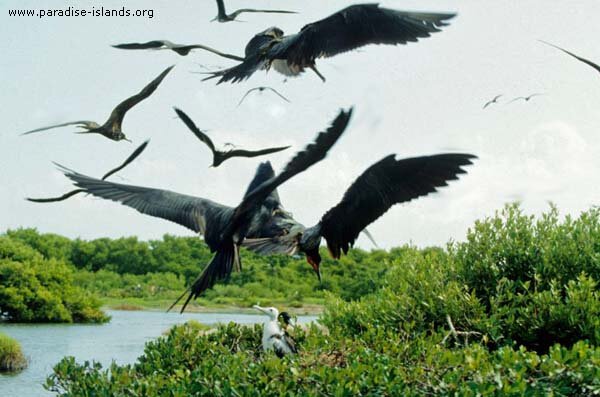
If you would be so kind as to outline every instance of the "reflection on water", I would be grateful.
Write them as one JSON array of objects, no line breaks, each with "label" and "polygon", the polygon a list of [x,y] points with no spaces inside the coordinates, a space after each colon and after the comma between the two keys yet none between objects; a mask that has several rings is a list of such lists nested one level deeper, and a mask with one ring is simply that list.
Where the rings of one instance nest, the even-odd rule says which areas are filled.
[{"label": "reflection on water", "polygon": [[[0,324],[0,331],[18,340],[29,361],[29,367],[16,375],[0,375],[0,396],[29,396],[52,395],[44,390],[42,386],[46,378],[52,371],[52,367],[63,357],[69,355],[74,356],[78,362],[96,360],[106,366],[113,360],[120,364],[133,363],[142,353],[145,342],[159,336],[172,326],[193,319],[205,324],[225,323],[232,321],[243,324],[257,323],[266,320],[264,315],[225,313],[187,313],[183,314],[145,311],[107,311],[112,317],[110,323],[101,325],[30,324]],[[302,323],[315,320],[316,316],[299,316],[298,320]]]}]

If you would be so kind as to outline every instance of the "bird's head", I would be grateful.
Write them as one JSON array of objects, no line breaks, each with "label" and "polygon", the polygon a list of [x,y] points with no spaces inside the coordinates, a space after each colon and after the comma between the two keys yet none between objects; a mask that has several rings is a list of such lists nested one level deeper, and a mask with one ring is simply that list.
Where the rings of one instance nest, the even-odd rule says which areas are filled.
[{"label": "bird's head", "polygon": [[255,305],[252,307],[262,312],[268,316],[269,316],[270,320],[274,321],[277,320],[278,316],[279,316],[279,312],[276,308],[272,307],[266,307],[264,308],[258,305]]},{"label": "bird's head", "polygon": [[273,39],[277,39],[281,38],[285,35],[284,34],[283,30],[277,27],[270,27],[261,33],[262,35],[272,37]]},{"label": "bird's head", "polygon": [[295,321],[289,313],[284,311],[279,314],[278,319],[286,326],[292,325],[293,327]]},{"label": "bird's head", "polygon": [[128,139],[123,132],[119,132],[116,136],[116,140],[119,141],[123,140],[127,141],[131,143],[131,140]]},{"label": "bird's head", "polygon": [[321,281],[320,266],[321,261],[321,257],[319,252],[319,248],[321,240],[320,225],[321,224],[305,229],[300,239],[299,246],[301,251],[305,253],[307,262],[311,265],[317,276],[320,282]]}]

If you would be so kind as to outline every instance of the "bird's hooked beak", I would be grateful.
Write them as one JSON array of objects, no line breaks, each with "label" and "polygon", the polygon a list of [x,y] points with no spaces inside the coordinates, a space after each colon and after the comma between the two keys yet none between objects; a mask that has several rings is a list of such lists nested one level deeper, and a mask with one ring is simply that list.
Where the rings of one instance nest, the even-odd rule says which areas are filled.
[{"label": "bird's hooked beak", "polygon": [[131,143],[133,142],[129,139],[125,137],[121,140],[124,140],[130,143]]},{"label": "bird's hooked beak", "polygon": [[317,276],[320,283],[322,282],[321,277],[320,270],[320,266],[321,258],[319,253],[318,250],[315,250],[311,252],[306,252],[306,259],[307,261],[311,266],[315,272]]},{"label": "bird's hooked beak", "polygon": [[266,309],[263,308],[258,305],[253,305],[253,308],[258,310],[268,315],[269,314],[266,310]]}]

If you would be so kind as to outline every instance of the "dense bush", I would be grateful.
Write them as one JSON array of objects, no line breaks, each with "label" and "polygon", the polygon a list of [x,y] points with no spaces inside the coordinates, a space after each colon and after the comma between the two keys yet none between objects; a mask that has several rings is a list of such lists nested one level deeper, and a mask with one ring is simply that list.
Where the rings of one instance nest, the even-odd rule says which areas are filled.
[{"label": "dense bush", "polygon": [[[517,206],[509,206],[495,216],[477,223],[464,243],[452,243],[446,252],[435,248],[420,250],[408,247],[369,255],[357,251],[352,265],[357,281],[342,279],[332,289],[355,284],[363,291],[354,296],[326,292],[326,309],[320,320],[327,330],[314,326],[306,332],[298,331],[300,354],[282,359],[260,352],[260,327],[224,326],[207,335],[190,326],[176,327],[165,337],[147,344],[144,354],[135,365],[103,367],[93,363],[76,364],[70,357],[60,361],[46,386],[62,395],[86,395],[92,390],[99,395],[185,396],[214,395],[278,396],[283,395],[456,395],[465,396],[508,395],[600,395],[600,297],[598,287],[600,244],[599,211],[592,210],[575,219],[561,219],[554,208],[537,220],[522,213]],[[373,261],[371,255],[381,261],[376,269],[361,271]],[[334,275],[339,267],[328,263],[326,268]],[[251,273],[246,285],[258,275]],[[234,282],[223,288],[233,288]]]},{"label": "dense bush", "polygon": [[0,372],[12,372],[21,370],[27,367],[27,361],[18,342],[14,339],[4,334],[0,333]]},{"label": "dense bush", "polygon": [[0,236],[0,313],[10,321],[19,322],[103,322],[109,320],[99,309],[100,304],[91,295],[80,288],[73,286],[72,277],[72,269],[66,264],[54,259],[47,260],[39,253],[29,246],[5,236]]}]

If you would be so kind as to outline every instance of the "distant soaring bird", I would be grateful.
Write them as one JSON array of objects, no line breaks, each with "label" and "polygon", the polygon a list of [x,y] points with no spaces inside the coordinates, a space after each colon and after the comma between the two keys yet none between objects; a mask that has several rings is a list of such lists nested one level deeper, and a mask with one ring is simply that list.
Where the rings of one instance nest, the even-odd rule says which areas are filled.
[{"label": "distant soaring bird", "polygon": [[519,100],[522,100],[526,102],[530,101],[533,98],[537,96],[541,96],[545,94],[541,93],[535,93],[528,96],[522,97],[524,96],[518,97],[517,97],[508,102],[507,104],[509,104]]},{"label": "distant soaring bird", "polygon": [[337,260],[342,253],[346,254],[353,245],[360,232],[390,209],[395,204],[410,201],[437,191],[437,188],[446,186],[449,181],[458,179],[458,175],[465,173],[462,167],[470,165],[476,156],[470,154],[448,153],[397,160],[394,155],[389,155],[373,165],[360,175],[344,194],[342,200],[323,215],[320,221],[314,226],[307,228],[293,218],[290,213],[282,210],[275,212],[273,217],[258,234],[261,238],[247,238],[242,245],[262,255],[277,254],[293,255],[300,252],[305,254],[307,262],[311,265],[319,278],[321,257],[319,251],[321,240],[325,239],[329,252]]},{"label": "distant soaring bird", "polygon": [[252,9],[239,9],[229,14],[226,13],[224,2],[223,0],[216,0],[218,9],[218,15],[211,21],[226,22],[230,22],[235,20],[239,14],[244,13],[276,13],[293,14],[298,13],[294,11],[276,10]]},{"label": "distant soaring bird", "polygon": [[308,68],[312,70],[324,81],[326,80],[316,68],[315,62],[317,58],[329,57],[370,44],[405,44],[409,42],[415,42],[420,38],[428,37],[447,24],[445,21],[455,16],[455,14],[446,14],[410,12],[381,8],[376,4],[362,4],[350,6],[322,20],[306,25],[296,34],[285,36],[283,31],[276,27],[272,27],[254,36],[247,44],[244,61],[238,65],[231,68],[214,72],[204,80],[220,77],[218,83],[229,81],[233,83],[245,80],[258,70],[268,70],[272,67],[277,71],[287,76],[296,76]]},{"label": "distant soaring bird", "polygon": [[593,68],[597,71],[600,72],[600,66],[597,64],[587,59],[581,57],[575,54],[560,47],[542,40],[538,40],[541,42],[545,44],[553,47],[567,54],[581,62]]},{"label": "distant soaring bird", "polygon": [[280,173],[276,175],[263,172],[265,167],[260,168],[239,205],[235,207],[225,206],[209,200],[164,190],[114,183],[89,177],[64,168],[65,175],[72,180],[76,186],[95,196],[119,202],[145,214],[166,219],[186,227],[204,236],[204,241],[215,255],[190,288],[179,297],[172,307],[189,292],[188,296],[182,307],[182,312],[191,299],[196,297],[219,281],[229,277],[232,271],[241,271],[241,260],[238,248],[246,237],[261,237],[258,233],[268,227],[264,224],[270,221],[277,207],[278,197],[276,191],[278,186],[322,160],[345,130],[352,114],[352,110],[340,112],[329,128],[317,136],[316,140],[294,156]]},{"label": "distant soaring bird", "polygon": [[282,99],[289,103],[290,101],[276,90],[270,87],[260,86],[261,87],[256,87],[251,89],[247,91],[243,97],[242,97],[237,106],[240,106],[241,104],[244,100],[250,93],[255,91],[262,92],[265,90],[269,90],[273,92],[277,95]]},{"label": "distant soaring bird", "polygon": [[[132,153],[122,164],[106,173],[101,179],[106,180],[110,176],[123,169],[138,157],[145,149],[149,142],[149,140],[147,140],[137,148]],[[65,200],[79,193],[84,192],[84,189],[76,189],[62,195],[62,196],[50,198],[26,198],[26,200],[33,202],[41,203],[56,202]],[[63,167],[56,163],[54,163],[61,167]]]},{"label": "distant soaring bird", "polygon": [[167,40],[154,40],[143,43],[125,43],[113,45],[114,48],[129,50],[171,50],[182,56],[187,56],[191,50],[198,49],[206,50],[222,57],[239,61],[243,61],[245,58],[234,55],[221,52],[210,47],[199,44],[194,44],[186,45],[173,43]]},{"label": "distant soaring bird", "polygon": [[157,88],[165,77],[175,65],[166,69],[157,77],[146,86],[137,94],[123,101],[114,109],[105,123],[101,125],[93,121],[79,121],[69,122],[28,131],[21,135],[25,135],[54,128],[71,125],[75,125],[86,130],[75,132],[80,134],[97,133],[116,141],[125,140],[129,141],[122,131],[122,123],[126,112],[139,103],[150,96]]},{"label": "distant soaring bird", "polygon": [[483,109],[485,109],[489,106],[493,104],[498,103],[497,100],[503,96],[501,93],[500,95],[496,95],[495,97],[484,104]]},{"label": "distant soaring bird", "polygon": [[[297,353],[296,343],[290,335],[283,329],[281,327],[278,320],[280,315],[277,309],[273,307],[268,307],[264,308],[257,305],[252,306],[267,315],[269,318],[264,324],[262,340],[262,346],[264,351],[274,351],[279,358],[281,358],[287,354],[293,354]],[[290,316],[286,313],[288,321]],[[286,321],[285,316],[283,321]]]},{"label": "distant soaring bird", "polygon": [[217,167],[226,160],[233,157],[256,157],[281,151],[290,147],[291,146],[277,147],[253,151],[237,149],[233,149],[226,151],[221,151],[216,149],[211,139],[199,129],[187,115],[179,109],[175,108],[176,113],[179,117],[194,134],[204,143],[209,147],[213,155],[213,167]]}]

